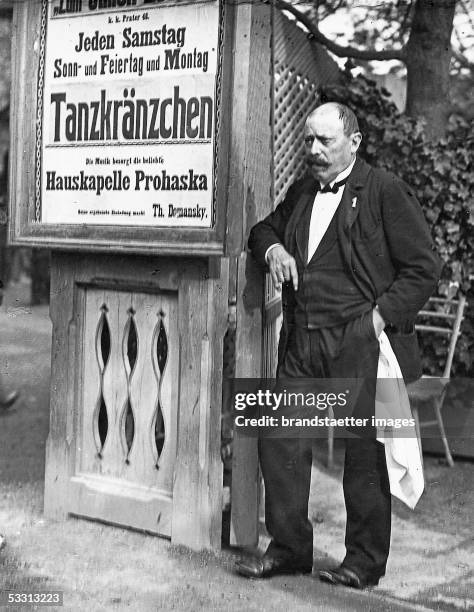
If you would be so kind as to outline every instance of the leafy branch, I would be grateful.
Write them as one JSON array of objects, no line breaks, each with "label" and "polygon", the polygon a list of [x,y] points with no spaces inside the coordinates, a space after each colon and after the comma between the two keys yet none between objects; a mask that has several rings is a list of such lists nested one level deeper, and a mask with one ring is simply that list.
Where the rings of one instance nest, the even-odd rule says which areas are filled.
[{"label": "leafy branch", "polygon": [[316,41],[324,46],[330,51],[339,57],[349,57],[366,61],[375,60],[397,60],[405,62],[406,58],[405,46],[400,49],[377,50],[373,49],[362,50],[351,46],[346,46],[340,45],[327,38],[307,15],[290,3],[285,0],[276,0],[275,6],[280,9],[290,13],[301,23],[305,26]]}]

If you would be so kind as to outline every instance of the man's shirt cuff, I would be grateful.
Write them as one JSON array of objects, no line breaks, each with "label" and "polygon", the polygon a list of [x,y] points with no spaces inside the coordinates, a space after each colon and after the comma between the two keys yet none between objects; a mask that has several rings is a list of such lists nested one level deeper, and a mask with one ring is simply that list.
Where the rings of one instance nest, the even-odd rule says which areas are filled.
[{"label": "man's shirt cuff", "polygon": [[282,246],[281,243],[275,243],[268,247],[268,248],[265,253],[265,257],[264,258],[266,263],[268,264],[268,255],[271,250],[278,246]]}]

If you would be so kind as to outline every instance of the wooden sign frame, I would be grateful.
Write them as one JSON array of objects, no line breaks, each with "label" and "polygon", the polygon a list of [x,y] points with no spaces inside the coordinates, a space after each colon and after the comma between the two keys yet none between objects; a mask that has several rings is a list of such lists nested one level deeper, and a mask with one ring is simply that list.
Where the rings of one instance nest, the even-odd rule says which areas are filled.
[{"label": "wooden sign frame", "polygon": [[[219,37],[220,54],[216,86],[214,158],[213,214],[211,227],[180,227],[62,223],[45,223],[41,221],[38,199],[38,165],[41,161],[38,151],[41,134],[38,83],[44,73],[44,62],[42,54],[42,36],[44,42],[45,14],[45,0],[14,3],[12,48],[11,142],[10,165],[10,244],[17,246],[56,248],[63,250],[112,251],[124,253],[153,253],[181,255],[223,255],[226,251],[225,239],[226,227],[229,223],[227,206],[228,192],[228,169],[230,118],[230,103],[232,96],[232,44],[233,12],[224,0],[220,0]],[[179,2],[164,2],[165,5],[179,4]]]}]

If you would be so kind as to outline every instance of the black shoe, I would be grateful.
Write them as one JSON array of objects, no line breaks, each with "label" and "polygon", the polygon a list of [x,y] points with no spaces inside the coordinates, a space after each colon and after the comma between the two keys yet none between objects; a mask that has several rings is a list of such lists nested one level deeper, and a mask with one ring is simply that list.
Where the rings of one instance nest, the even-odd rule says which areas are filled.
[{"label": "black shoe", "polygon": [[6,399],[2,402],[0,402],[0,413],[5,412],[11,409],[19,397],[19,393],[18,391],[14,391],[7,395]]},{"label": "black shoe", "polygon": [[235,568],[237,573],[248,578],[265,578],[277,575],[290,574],[306,574],[312,572],[312,561],[290,555],[274,555],[266,552],[262,557],[251,556],[241,559],[235,563]]},{"label": "black shoe", "polygon": [[343,566],[331,570],[329,569],[319,571],[319,580],[335,585],[340,585],[358,589],[363,589],[375,586],[378,584],[379,580],[363,579],[355,571]]}]

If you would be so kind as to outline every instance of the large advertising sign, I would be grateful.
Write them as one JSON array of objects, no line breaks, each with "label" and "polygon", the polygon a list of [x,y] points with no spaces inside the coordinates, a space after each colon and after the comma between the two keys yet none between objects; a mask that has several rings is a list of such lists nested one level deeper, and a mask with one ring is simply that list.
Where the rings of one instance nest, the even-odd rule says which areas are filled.
[{"label": "large advertising sign", "polygon": [[39,80],[39,131],[37,135],[37,221],[43,224],[78,224],[205,228],[213,227],[215,213],[216,125],[220,60],[220,6],[218,1],[178,2],[171,3],[155,0],[50,0],[47,4],[43,50],[43,68]]}]

